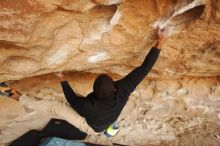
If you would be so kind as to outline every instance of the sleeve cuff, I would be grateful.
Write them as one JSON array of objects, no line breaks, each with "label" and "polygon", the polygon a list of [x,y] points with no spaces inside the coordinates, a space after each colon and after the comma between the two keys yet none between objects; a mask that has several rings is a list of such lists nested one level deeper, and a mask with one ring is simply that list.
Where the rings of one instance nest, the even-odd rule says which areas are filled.
[{"label": "sleeve cuff", "polygon": [[161,49],[160,48],[152,47],[153,50],[161,51]]},{"label": "sleeve cuff", "polygon": [[69,83],[65,80],[66,81],[61,81],[61,85],[64,85]]}]

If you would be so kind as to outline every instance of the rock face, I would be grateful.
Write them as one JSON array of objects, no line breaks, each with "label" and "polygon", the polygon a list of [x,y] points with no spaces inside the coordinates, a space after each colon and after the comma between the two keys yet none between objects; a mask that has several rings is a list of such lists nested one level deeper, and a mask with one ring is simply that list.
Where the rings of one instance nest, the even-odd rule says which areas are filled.
[{"label": "rock face", "polygon": [[[69,80],[73,81],[77,92],[85,95],[91,91],[93,82],[97,73],[109,73],[116,79],[127,74],[141,63],[150,49],[156,42],[155,31],[157,26],[164,28],[167,37],[159,58],[156,64],[146,80],[135,91],[124,112],[126,116],[121,122],[122,130],[112,142],[135,145],[157,144],[186,145],[218,145],[220,141],[219,125],[220,121],[220,6],[220,0],[15,0],[0,0],[0,81],[15,80],[21,80],[12,82],[21,91],[27,91],[44,98],[56,97],[63,100],[63,95],[54,76],[50,74],[59,71],[72,72],[67,75]],[[4,99],[0,99],[0,111],[1,115],[0,128],[4,127],[16,117],[24,114],[24,109],[15,103]],[[101,137],[88,137],[89,142],[109,143]],[[0,136],[1,144],[11,141]],[[11,105],[15,108],[6,108]]]},{"label": "rock face", "polygon": [[26,77],[58,71],[83,71],[97,73],[101,73],[105,72],[123,75],[141,63],[149,50],[155,44],[155,27],[158,25],[163,28],[164,27],[168,37],[165,44],[159,60],[150,75],[150,77],[175,77],[192,76],[201,77],[218,76],[220,73],[220,31],[219,27],[220,23],[220,2],[217,0],[188,0],[180,1],[168,0],[164,1],[146,0],[99,0],[95,1],[89,0],[56,0],[48,1],[38,0],[34,1],[24,0],[17,0],[16,3],[12,0],[4,0],[0,2],[0,18],[1,22],[0,27],[0,49],[1,53],[0,64],[0,80],[18,79]]}]

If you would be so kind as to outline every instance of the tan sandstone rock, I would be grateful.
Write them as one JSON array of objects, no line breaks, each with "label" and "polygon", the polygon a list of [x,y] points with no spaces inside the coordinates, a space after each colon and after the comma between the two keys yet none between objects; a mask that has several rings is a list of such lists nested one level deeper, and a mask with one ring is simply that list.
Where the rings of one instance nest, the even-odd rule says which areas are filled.
[{"label": "tan sandstone rock", "polygon": [[[0,67],[1,72],[0,80],[16,79],[58,71],[79,71],[94,72],[98,73],[103,72],[114,73],[123,75],[142,62],[149,49],[155,44],[155,38],[154,34],[156,26],[165,27],[165,31],[168,37],[161,53],[161,56],[154,69],[150,74],[151,77],[167,77],[198,76],[202,77],[217,76],[220,74],[219,47],[219,1],[200,0],[188,1],[176,1],[168,0],[164,1],[138,0],[96,0],[98,1],[84,0],[77,1],[73,0],[59,0],[45,1],[39,0],[35,1],[19,0],[15,3],[11,0],[5,0],[0,2],[0,18],[1,22],[0,27],[0,36],[1,44],[0,48],[1,54],[1,63],[10,64],[12,57],[20,58],[19,62],[28,62],[23,64],[31,64],[35,61],[34,69],[26,70],[20,67],[13,72],[10,65]],[[20,48],[16,53],[13,50]],[[124,70],[125,66],[129,70]],[[23,52],[29,50],[24,54]]]},{"label": "tan sandstone rock", "polygon": [[[101,136],[89,136],[86,141],[107,144],[114,142],[130,145],[201,145],[218,145],[220,141],[219,125],[220,119],[220,0],[214,0],[15,0],[0,0],[0,81],[16,80],[11,82],[20,92],[28,92],[45,99],[55,99],[66,102],[59,86],[59,82],[52,73],[59,71],[64,71],[67,78],[78,94],[85,95],[92,91],[92,84],[98,73],[108,73],[116,79],[120,78],[142,63],[144,58],[156,41],[155,31],[157,26],[164,28],[166,39],[158,61],[148,76],[137,88],[132,94],[130,99],[122,114],[121,123],[121,132],[110,141]],[[30,129],[31,119],[15,122],[19,118],[25,115],[25,109],[15,102],[1,97],[0,102],[0,145],[8,143],[12,139]],[[36,115],[34,123],[44,123],[49,119],[42,118],[41,122]],[[20,130],[9,131],[18,125]],[[11,129],[7,126],[13,122]],[[36,126],[32,128],[41,128]]]}]

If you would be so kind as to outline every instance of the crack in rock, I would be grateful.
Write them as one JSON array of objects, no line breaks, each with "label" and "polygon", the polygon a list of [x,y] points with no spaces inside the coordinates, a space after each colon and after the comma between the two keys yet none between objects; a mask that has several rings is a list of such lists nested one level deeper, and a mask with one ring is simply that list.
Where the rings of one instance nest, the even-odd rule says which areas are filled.
[{"label": "crack in rock", "polygon": [[165,28],[165,34],[166,36],[170,36],[171,35],[179,32],[180,31],[180,27],[178,30],[178,26],[182,24],[187,23],[196,19],[200,17],[204,11],[205,3],[205,1],[203,0],[196,0],[191,3],[185,6],[174,12],[172,16],[168,18],[162,18],[157,21],[153,24],[153,28],[155,28],[159,26],[161,29]]}]

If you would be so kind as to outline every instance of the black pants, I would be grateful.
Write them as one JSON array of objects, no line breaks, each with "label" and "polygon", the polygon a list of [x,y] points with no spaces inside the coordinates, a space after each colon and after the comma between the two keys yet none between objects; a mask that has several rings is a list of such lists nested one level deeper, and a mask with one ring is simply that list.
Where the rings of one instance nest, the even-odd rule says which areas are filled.
[{"label": "black pants", "polygon": [[38,146],[43,138],[52,137],[57,137],[65,139],[74,140],[82,140],[86,138],[87,134],[83,132],[82,132],[77,128],[67,122],[63,120],[57,119],[51,119],[51,120],[44,129],[40,131],[36,130],[32,130],[26,133],[17,139],[12,142],[9,146]]}]

